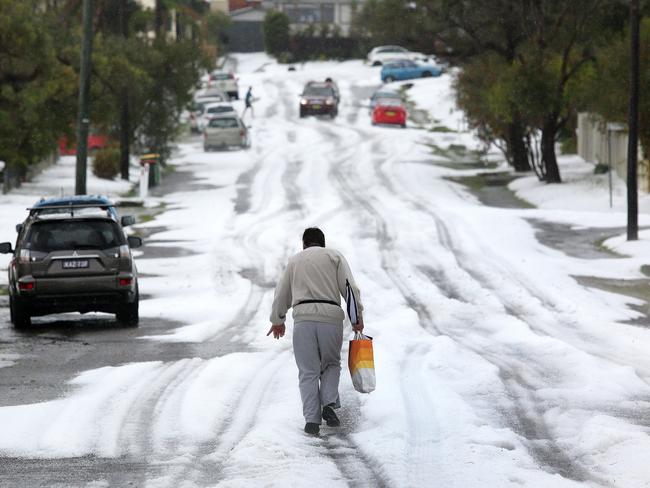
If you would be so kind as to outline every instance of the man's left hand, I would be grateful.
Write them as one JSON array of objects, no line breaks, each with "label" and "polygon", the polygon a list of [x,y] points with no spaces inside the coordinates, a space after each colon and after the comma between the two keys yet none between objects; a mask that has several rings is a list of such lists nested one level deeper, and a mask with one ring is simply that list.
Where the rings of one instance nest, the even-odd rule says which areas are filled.
[{"label": "man's left hand", "polygon": [[269,336],[272,332],[274,338],[277,339],[284,336],[286,328],[285,329],[285,324],[273,324],[266,335]]},{"label": "man's left hand", "polygon": [[352,328],[354,332],[358,332],[360,333],[362,332],[364,328],[364,324],[362,316],[359,316],[358,319],[358,323],[356,324],[352,324]]}]

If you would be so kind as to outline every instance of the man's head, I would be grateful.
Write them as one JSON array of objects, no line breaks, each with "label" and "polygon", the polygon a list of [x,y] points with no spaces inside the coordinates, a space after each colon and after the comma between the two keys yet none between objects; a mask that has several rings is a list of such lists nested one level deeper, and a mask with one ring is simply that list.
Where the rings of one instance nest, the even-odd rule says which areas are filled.
[{"label": "man's head", "polygon": [[302,237],[303,249],[316,246],[321,247],[325,247],[325,237],[323,232],[319,228],[315,227],[310,227],[305,230]]}]

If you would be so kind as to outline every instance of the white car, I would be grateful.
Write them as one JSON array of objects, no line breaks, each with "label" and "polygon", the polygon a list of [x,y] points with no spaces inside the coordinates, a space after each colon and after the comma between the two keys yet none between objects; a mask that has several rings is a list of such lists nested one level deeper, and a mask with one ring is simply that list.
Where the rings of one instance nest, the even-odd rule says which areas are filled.
[{"label": "white car", "polygon": [[194,98],[195,102],[197,102],[203,99],[210,98],[215,98],[219,101],[228,101],[229,99],[228,95],[221,90],[213,87],[214,88],[207,88],[199,90],[194,94]]},{"label": "white car", "polygon": [[228,95],[232,99],[239,99],[238,81],[233,74],[219,70],[211,72],[210,77],[209,86],[217,88]]},{"label": "white car", "polygon": [[387,46],[379,46],[374,48],[367,54],[367,62],[373,66],[380,66],[385,62],[391,60],[410,60],[414,61],[427,60],[428,56],[422,53],[413,52],[399,46]]},{"label": "white car", "polygon": [[190,130],[194,133],[202,133],[202,127],[200,127],[202,115],[203,115],[206,105],[217,103],[224,103],[224,97],[220,96],[210,96],[208,97],[200,97],[196,98],[190,111],[189,118]]},{"label": "white car", "polygon": [[251,141],[248,129],[244,123],[236,114],[231,115],[219,115],[210,119],[205,128],[203,133],[204,137],[204,151],[207,152],[217,148],[221,148],[225,149],[231,146],[238,146],[244,149],[251,147]]},{"label": "white car", "polygon": [[213,103],[209,103],[204,105],[202,114],[199,118],[198,123],[198,128],[199,132],[203,132],[208,123],[210,119],[216,116],[225,115],[235,116],[236,114],[234,108],[230,103],[226,102],[217,102]]}]

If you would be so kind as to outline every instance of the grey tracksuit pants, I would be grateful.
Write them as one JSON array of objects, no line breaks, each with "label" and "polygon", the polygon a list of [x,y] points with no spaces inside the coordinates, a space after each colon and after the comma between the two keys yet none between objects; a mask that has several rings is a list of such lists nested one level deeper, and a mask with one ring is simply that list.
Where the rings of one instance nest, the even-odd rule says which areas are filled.
[{"label": "grey tracksuit pants", "polygon": [[321,407],[333,403],[337,409],[340,405],[338,389],[341,367],[340,363],[343,332],[342,324],[306,321],[294,324],[293,339],[294,354],[299,373],[299,385],[303,408],[303,414],[306,422],[321,424]]}]

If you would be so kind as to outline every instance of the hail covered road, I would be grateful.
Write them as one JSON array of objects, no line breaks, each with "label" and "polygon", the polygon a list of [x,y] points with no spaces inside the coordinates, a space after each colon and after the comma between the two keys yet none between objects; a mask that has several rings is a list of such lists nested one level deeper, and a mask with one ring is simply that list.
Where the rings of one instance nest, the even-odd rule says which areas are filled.
[{"label": "hail covered road", "polygon": [[[238,57],[241,91],[252,85],[257,98],[252,126],[253,144],[250,150],[204,153],[198,136],[180,144],[154,219],[136,227],[147,243],[138,257],[143,297],[139,330],[117,329],[109,316],[36,318],[33,331],[19,334],[11,329],[2,308],[0,380],[0,486],[176,487],[243,486],[495,487],[648,486],[650,478],[637,457],[648,447],[650,380],[647,333],[621,323],[635,317],[622,297],[581,287],[571,275],[588,273],[594,262],[571,257],[538,243],[527,217],[541,217],[537,210],[486,208],[445,175],[470,174],[476,161],[471,134],[456,131],[458,114],[450,112],[450,76],[421,81],[434,101],[431,115],[449,130],[432,132],[413,126],[403,129],[370,126],[365,99],[377,86],[378,72],[357,62],[308,64],[291,73],[260,55]],[[378,389],[370,395],[356,394],[342,365],[342,428],[323,428],[319,438],[304,435],[290,336],[276,342],[266,337],[273,287],[288,257],[299,250],[301,230],[313,224],[324,228],[329,246],[340,249],[348,258],[362,290],[368,334],[374,336]],[[343,99],[338,118],[298,118],[298,96],[305,81],[329,76],[338,81]]]}]

